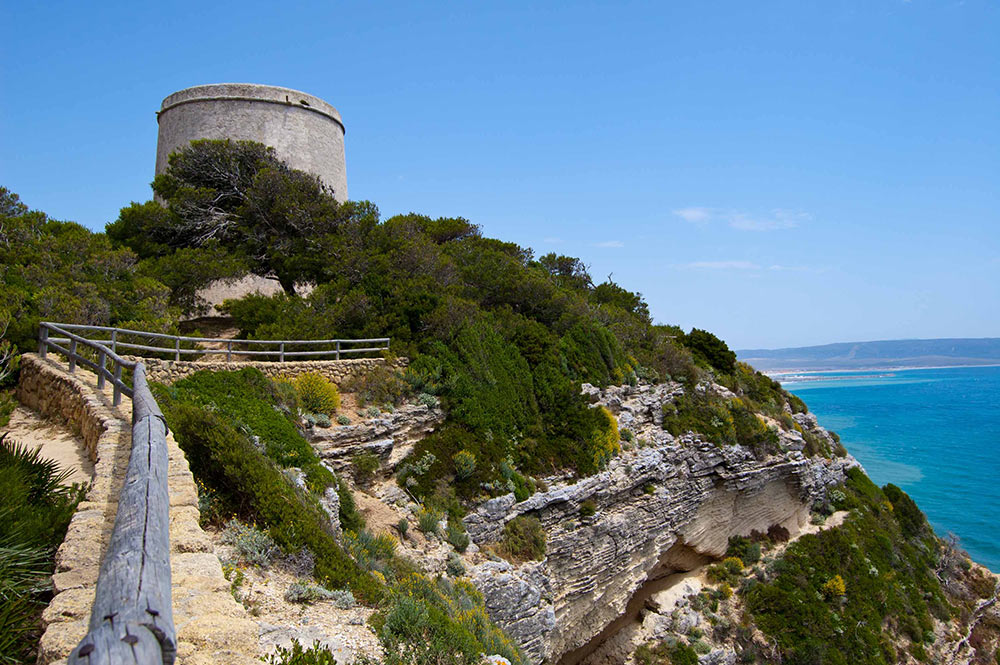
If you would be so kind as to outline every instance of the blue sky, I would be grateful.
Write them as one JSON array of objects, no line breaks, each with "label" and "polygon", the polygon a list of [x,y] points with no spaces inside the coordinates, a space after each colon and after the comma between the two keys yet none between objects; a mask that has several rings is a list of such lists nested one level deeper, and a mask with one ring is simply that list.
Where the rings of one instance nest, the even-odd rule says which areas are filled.
[{"label": "blue sky", "polygon": [[232,81],[284,85],[323,97],[345,117],[350,196],[376,202],[385,216],[406,211],[469,217],[488,235],[583,258],[598,282],[606,276],[646,296],[656,320],[711,329],[739,349],[892,338],[1000,335],[1000,4],[992,0],[873,0],[817,2],[411,3],[363,2],[209,3],[1,2],[5,32],[0,48],[0,181],[32,206],[100,230],[128,201],[149,199],[157,130],[154,114],[165,95],[190,85]]}]

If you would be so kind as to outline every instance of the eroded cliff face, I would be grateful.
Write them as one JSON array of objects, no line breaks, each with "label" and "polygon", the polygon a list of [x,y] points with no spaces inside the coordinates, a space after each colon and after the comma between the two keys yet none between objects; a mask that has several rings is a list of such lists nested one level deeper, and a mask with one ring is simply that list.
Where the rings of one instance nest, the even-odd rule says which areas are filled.
[{"label": "eroded cliff face", "polygon": [[[635,388],[615,387],[601,391],[585,385],[593,400],[616,412],[620,425],[636,433],[636,444],[613,461],[605,471],[572,484],[560,483],[517,504],[512,494],[489,500],[465,518],[466,528],[477,546],[498,542],[506,523],[520,514],[539,518],[547,534],[546,559],[514,566],[501,560],[483,563],[470,570],[470,576],[483,593],[492,618],[518,642],[533,662],[551,661],[572,665],[580,661],[636,615],[647,597],[661,588],[663,579],[725,555],[729,537],[780,525],[795,535],[809,520],[811,506],[825,501],[827,488],[843,481],[845,470],[858,464],[853,458],[804,457],[798,432],[780,432],[783,453],[758,460],[743,446],[719,447],[692,434],[676,438],[660,428],[662,404],[682,391],[678,383]],[[829,436],[807,417],[796,420],[819,436]],[[597,510],[592,516],[581,516],[583,502],[592,500]]]}]

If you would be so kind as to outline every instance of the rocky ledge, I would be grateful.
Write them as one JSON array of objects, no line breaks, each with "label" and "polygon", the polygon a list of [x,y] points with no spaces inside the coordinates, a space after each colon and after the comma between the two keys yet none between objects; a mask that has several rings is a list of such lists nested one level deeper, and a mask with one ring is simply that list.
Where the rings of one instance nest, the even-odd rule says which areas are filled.
[{"label": "rocky ledge", "polygon": [[[638,443],[611,462],[605,472],[571,483],[559,483],[518,503],[512,494],[491,499],[465,518],[465,526],[476,545],[483,546],[499,541],[506,523],[520,514],[538,517],[547,533],[546,559],[515,566],[505,561],[488,561],[473,568],[469,575],[484,594],[490,615],[521,646],[532,662],[578,663],[614,634],[666,577],[725,555],[729,537],[780,525],[794,534],[808,523],[812,506],[825,501],[827,488],[844,481],[846,470],[858,464],[851,456],[837,458],[807,457],[793,446],[782,453],[759,460],[743,446],[720,447],[693,434],[675,438],[661,429],[662,404],[684,392],[679,383],[635,388],[617,387],[603,391],[584,385],[592,400],[617,413],[620,424],[636,432]],[[800,425],[827,437],[813,419],[800,419]],[[593,515],[581,514],[581,505],[588,500],[597,508]],[[783,447],[802,438],[782,432]],[[706,388],[724,392],[720,385]]]},{"label": "rocky ledge", "polygon": [[404,404],[390,413],[385,413],[352,425],[334,425],[329,428],[312,427],[308,432],[307,438],[321,458],[336,470],[347,468],[353,456],[360,454],[374,454],[379,458],[384,469],[391,471],[412,449],[415,444],[442,423],[446,415],[439,407],[422,404]]}]

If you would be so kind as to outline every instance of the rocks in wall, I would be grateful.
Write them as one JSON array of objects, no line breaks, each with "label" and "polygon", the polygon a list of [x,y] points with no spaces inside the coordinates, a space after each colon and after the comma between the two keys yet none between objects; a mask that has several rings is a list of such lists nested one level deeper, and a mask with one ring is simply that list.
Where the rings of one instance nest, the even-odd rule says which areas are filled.
[{"label": "rocks in wall", "polygon": [[[291,378],[307,372],[319,373],[340,387],[353,378],[362,375],[377,366],[387,364],[384,358],[362,358],[338,360],[322,360],[287,362],[241,361],[221,362],[178,361],[124,356],[129,359],[145,363],[148,381],[171,384],[204,369],[215,371],[234,371],[250,367],[255,368],[271,378]],[[408,358],[397,358],[390,365],[402,371],[408,364]]]}]

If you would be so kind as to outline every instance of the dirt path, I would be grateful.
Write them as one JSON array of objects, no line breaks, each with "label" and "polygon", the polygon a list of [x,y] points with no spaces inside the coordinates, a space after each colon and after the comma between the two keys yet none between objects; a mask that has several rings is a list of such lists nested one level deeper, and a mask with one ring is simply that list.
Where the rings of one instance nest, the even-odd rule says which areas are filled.
[{"label": "dirt path", "polygon": [[62,469],[68,470],[72,473],[67,479],[66,484],[91,482],[94,477],[94,464],[88,457],[83,440],[66,427],[44,419],[34,411],[20,405],[15,408],[9,424],[5,429],[14,440],[30,448],[40,448],[42,457],[56,461]]}]

